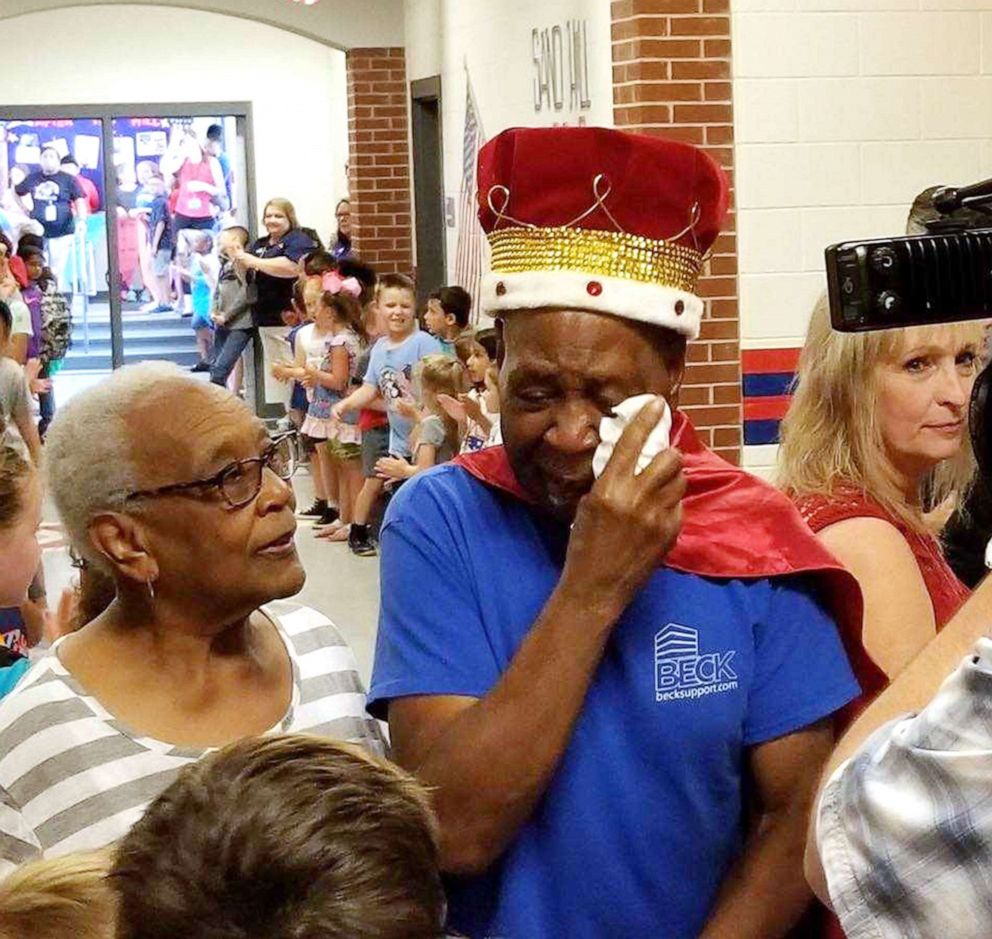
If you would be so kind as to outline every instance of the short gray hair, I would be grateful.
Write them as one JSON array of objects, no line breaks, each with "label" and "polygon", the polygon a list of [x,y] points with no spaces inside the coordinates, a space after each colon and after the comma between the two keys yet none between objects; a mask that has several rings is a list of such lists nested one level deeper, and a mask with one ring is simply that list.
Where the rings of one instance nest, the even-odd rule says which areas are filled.
[{"label": "short gray hair", "polygon": [[106,562],[91,545],[88,528],[91,518],[101,511],[122,511],[129,493],[141,488],[142,484],[132,457],[131,441],[126,420],[140,403],[147,403],[149,399],[192,386],[199,388],[209,387],[172,363],[149,361],[123,367],[89,388],[74,395],[68,403],[60,407],[46,435],[46,466],[49,488],[71,544],[82,558],[106,571]]}]

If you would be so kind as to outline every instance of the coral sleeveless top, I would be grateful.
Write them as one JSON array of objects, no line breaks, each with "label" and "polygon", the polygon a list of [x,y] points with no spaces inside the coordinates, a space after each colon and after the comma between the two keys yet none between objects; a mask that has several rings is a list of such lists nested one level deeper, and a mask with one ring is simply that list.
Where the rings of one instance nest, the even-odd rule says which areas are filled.
[{"label": "coral sleeveless top", "polygon": [[943,628],[969,595],[970,591],[961,583],[945,560],[938,541],[934,536],[917,531],[893,516],[860,490],[840,489],[833,497],[809,496],[796,501],[800,514],[815,533],[830,525],[850,518],[871,517],[882,519],[895,527],[906,540],[915,558],[932,604],[937,630]]},{"label": "coral sleeveless top", "polygon": [[[852,488],[841,488],[830,497],[808,496],[794,500],[801,515],[815,533],[830,525],[851,518],[866,517],[879,518],[893,525],[906,540],[916,561],[932,604],[937,631],[944,627],[971,592],[958,579],[944,558],[938,541],[934,536],[920,532],[894,517],[860,490]],[[852,656],[851,663],[863,691],[862,695],[838,714],[835,726],[838,736],[890,682],[879,668],[867,672]],[[819,905],[804,922],[808,930],[807,935],[817,934],[823,939],[844,939],[845,935],[836,916]],[[864,649],[860,636],[845,636],[845,646],[855,642]],[[866,650],[860,662],[870,661]]]},{"label": "coral sleeveless top", "polygon": [[[934,536],[917,531],[890,513],[859,489],[845,487],[839,489],[830,497],[815,495],[802,497],[794,500],[801,515],[814,532],[819,532],[830,525],[847,519],[863,517],[879,518],[894,526],[905,539],[916,561],[932,604],[937,631],[942,629],[969,595],[970,591],[957,578],[944,558],[938,541]],[[858,663],[852,660],[852,665],[863,691],[862,696],[846,708],[837,724],[839,733],[890,683],[880,669],[875,669],[869,674],[859,667]],[[861,636],[844,636],[847,645],[854,644],[863,648]],[[862,659],[869,659],[866,651]]]}]

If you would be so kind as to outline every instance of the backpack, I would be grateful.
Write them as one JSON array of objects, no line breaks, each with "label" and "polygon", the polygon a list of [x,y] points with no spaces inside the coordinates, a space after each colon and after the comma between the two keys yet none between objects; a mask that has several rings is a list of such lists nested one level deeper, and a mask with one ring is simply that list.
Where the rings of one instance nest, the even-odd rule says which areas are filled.
[{"label": "backpack", "polygon": [[41,304],[42,334],[39,357],[43,366],[47,366],[64,358],[71,344],[72,320],[71,306],[64,296],[53,285],[43,292]]}]

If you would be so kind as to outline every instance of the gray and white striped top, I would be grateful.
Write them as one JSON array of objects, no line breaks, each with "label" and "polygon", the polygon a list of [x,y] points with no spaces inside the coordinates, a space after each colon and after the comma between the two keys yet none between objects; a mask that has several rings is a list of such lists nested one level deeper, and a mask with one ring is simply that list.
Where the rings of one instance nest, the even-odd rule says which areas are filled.
[{"label": "gray and white striped top", "polygon": [[[175,746],[130,732],[79,685],[59,660],[54,650],[37,662],[0,706],[0,878],[26,860],[100,848],[122,837],[141,815],[145,807],[172,782],[181,768],[199,759],[208,751]],[[351,650],[328,619],[312,609],[280,601],[262,609],[277,626],[289,652],[293,670],[292,700],[286,716],[269,733],[304,732],[357,743],[382,756],[386,749],[380,725],[365,712],[365,694]]]}]

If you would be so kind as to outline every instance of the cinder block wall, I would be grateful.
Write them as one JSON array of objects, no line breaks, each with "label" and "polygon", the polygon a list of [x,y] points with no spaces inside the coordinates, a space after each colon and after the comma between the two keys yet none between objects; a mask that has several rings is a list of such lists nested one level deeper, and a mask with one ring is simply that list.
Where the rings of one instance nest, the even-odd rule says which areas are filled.
[{"label": "cinder block wall", "polygon": [[763,396],[779,397],[787,375],[777,383],[760,374],[787,367],[791,356],[767,350],[793,350],[802,345],[811,308],[824,287],[823,249],[841,239],[900,234],[911,200],[925,187],[939,183],[966,184],[992,175],[992,0],[732,0],[733,90],[735,113],[741,335],[744,363],[744,465],[766,474],[775,460],[775,444],[754,444],[751,428],[768,430],[786,402],[776,404]]}]

